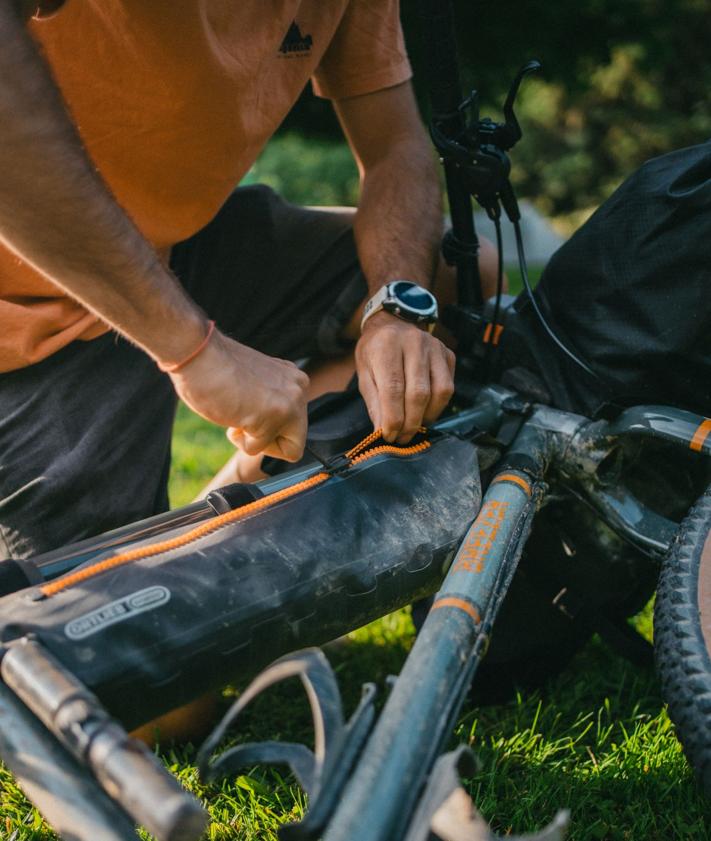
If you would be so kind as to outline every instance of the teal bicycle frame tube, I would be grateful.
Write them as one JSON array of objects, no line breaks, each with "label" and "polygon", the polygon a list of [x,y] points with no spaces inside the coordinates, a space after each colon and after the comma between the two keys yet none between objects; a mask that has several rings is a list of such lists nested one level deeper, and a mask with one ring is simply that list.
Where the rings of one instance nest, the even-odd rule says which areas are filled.
[{"label": "teal bicycle frame tube", "polygon": [[499,472],[490,485],[479,513],[462,541],[432,608],[390,696],[324,836],[324,841],[394,841],[403,837],[434,758],[441,752],[443,739],[448,736],[477,665],[485,651],[490,630],[514,572],[529,530],[540,490],[527,474],[512,469]]}]

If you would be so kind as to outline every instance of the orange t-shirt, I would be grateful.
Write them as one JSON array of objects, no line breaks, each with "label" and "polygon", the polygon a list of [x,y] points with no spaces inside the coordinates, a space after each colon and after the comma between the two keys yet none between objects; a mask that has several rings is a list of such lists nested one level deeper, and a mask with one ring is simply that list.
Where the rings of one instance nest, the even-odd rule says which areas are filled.
[{"label": "orange t-shirt", "polygon": [[[399,22],[399,0],[92,0],[68,0],[54,16],[31,21],[30,31],[43,50],[91,158],[118,201],[155,248],[165,249],[193,234],[210,221],[256,159],[311,77],[317,95],[338,99],[368,93],[404,82],[411,74]],[[107,326],[11,252],[0,245],[0,372],[15,369],[41,360],[76,339],[91,339],[107,331]]]}]

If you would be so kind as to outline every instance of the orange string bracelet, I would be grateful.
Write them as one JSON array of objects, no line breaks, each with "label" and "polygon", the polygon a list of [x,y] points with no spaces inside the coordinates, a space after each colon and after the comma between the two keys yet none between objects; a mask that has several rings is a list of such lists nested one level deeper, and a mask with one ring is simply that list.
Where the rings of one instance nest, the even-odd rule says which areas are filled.
[{"label": "orange string bracelet", "polygon": [[166,373],[175,373],[180,371],[198,356],[205,348],[209,342],[212,335],[215,329],[215,321],[209,319],[207,334],[195,350],[182,360],[176,363],[170,364],[157,363],[160,370]]}]

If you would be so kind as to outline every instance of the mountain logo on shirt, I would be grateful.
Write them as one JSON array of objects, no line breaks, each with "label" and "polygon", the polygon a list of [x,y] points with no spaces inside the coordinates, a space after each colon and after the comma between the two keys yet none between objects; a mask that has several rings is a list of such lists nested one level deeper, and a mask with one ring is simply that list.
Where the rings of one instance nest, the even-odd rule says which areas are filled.
[{"label": "mountain logo on shirt", "polygon": [[295,19],[290,26],[284,38],[279,50],[283,57],[292,57],[305,55],[309,55],[313,42],[312,35],[303,35]]}]

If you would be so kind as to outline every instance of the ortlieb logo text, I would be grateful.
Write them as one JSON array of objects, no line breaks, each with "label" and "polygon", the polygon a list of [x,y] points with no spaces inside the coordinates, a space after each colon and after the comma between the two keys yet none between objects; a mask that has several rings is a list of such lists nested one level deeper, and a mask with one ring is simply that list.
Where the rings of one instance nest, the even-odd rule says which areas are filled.
[{"label": "ortlieb logo text", "polygon": [[170,591],[162,586],[153,586],[133,593],[107,604],[69,622],[64,629],[65,634],[69,639],[76,640],[83,639],[121,621],[127,620],[138,614],[157,608],[167,603],[170,599]]}]

